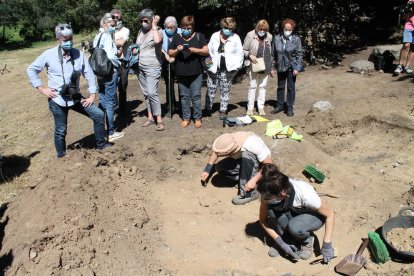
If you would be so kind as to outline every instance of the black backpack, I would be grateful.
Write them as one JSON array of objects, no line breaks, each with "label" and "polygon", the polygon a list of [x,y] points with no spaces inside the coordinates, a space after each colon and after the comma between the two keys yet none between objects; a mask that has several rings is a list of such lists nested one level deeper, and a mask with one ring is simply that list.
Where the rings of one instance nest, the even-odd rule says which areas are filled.
[{"label": "black backpack", "polygon": [[96,76],[101,77],[106,77],[112,75],[114,67],[112,62],[111,61],[108,57],[104,49],[100,48],[100,44],[101,38],[103,34],[101,34],[97,43],[97,45],[92,51],[92,53],[89,59],[89,62],[92,69]]}]

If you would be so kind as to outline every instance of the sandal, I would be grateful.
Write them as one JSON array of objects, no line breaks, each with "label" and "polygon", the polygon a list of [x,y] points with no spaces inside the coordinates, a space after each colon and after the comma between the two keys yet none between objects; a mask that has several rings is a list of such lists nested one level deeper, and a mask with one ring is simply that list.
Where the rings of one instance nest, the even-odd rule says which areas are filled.
[{"label": "sandal", "polygon": [[153,124],[155,124],[154,120],[147,120],[143,125],[142,123],[142,127],[147,127]]},{"label": "sandal", "polygon": [[157,131],[163,131],[165,128],[165,126],[163,122],[158,122],[156,128]]}]

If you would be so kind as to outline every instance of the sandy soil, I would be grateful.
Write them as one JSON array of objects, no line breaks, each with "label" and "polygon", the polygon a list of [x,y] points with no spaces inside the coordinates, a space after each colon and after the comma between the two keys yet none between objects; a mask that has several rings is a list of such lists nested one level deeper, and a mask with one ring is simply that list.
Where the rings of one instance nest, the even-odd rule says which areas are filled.
[{"label": "sandy soil", "polygon": [[414,229],[412,228],[395,228],[386,234],[388,240],[394,248],[398,249],[397,250],[409,252],[414,250]]},{"label": "sandy soil", "polygon": [[[0,108],[1,152],[5,157],[4,177],[7,181],[0,185],[2,208],[0,265],[7,275],[280,275],[290,272],[294,275],[335,275],[334,267],[344,256],[356,252],[361,241],[369,231],[375,231],[390,217],[396,216],[401,207],[414,205],[414,158],[414,90],[412,77],[404,74],[398,77],[378,72],[362,75],[347,72],[348,66],[353,60],[368,59],[371,48],[346,57],[341,66],[325,70],[318,66],[310,66],[298,77],[295,116],[270,115],[275,98],[276,80],[269,81],[265,118],[278,119],[294,127],[304,138],[302,142],[285,139],[274,140],[264,135],[266,123],[255,123],[241,128],[223,128],[216,112],[211,118],[205,118],[201,129],[179,127],[180,117],[164,118],[167,130],[158,133],[154,127],[144,128],[140,126],[145,120],[145,105],[135,77],[131,77],[128,96],[130,115],[119,121],[127,134],[113,148],[102,152],[91,149],[92,123],[81,115],[70,113],[67,141],[70,146],[67,157],[61,160],[55,158],[52,121],[46,100],[28,85],[24,69],[44,48],[1,53],[2,60],[12,72],[0,76],[1,104]],[[305,180],[302,170],[306,164],[313,163],[328,175],[323,184],[313,184],[319,193],[335,193],[339,198],[322,197],[335,209],[336,219],[333,242],[338,256],[328,265],[310,265],[311,260],[294,263],[281,257],[271,259],[267,254],[269,240],[257,224],[259,201],[243,206],[233,206],[230,201],[237,192],[234,185],[216,176],[203,188],[200,183],[199,176],[208,158],[211,143],[218,134],[242,129],[254,131],[261,136],[271,149],[273,160],[287,175]],[[413,264],[390,262],[382,265],[370,264],[370,270],[361,270],[360,275],[414,275]],[[247,78],[242,83],[232,86],[230,116],[244,115],[247,95]],[[334,105],[334,111],[322,113],[312,109],[313,102],[328,100]],[[165,88],[160,82],[160,95],[165,99]],[[323,229],[315,233],[322,242]],[[372,261],[368,249],[363,255]],[[316,244],[315,254],[320,254]]]}]

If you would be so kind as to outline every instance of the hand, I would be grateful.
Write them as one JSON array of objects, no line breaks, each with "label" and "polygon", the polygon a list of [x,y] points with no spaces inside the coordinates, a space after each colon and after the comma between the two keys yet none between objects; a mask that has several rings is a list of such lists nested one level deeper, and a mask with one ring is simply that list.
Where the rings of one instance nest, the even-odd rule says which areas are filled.
[{"label": "hand", "polygon": [[273,78],[276,74],[276,70],[274,69],[272,69],[270,73],[270,76]]},{"label": "hand", "polygon": [[139,54],[138,53],[138,50],[135,48],[132,49],[132,54],[135,55]]},{"label": "hand", "polygon": [[299,71],[297,70],[293,70],[293,75],[295,76],[299,74]]},{"label": "hand", "polygon": [[176,50],[179,52],[183,51],[184,48],[183,45],[178,45]]},{"label": "hand", "polygon": [[256,56],[252,55],[249,56],[249,57],[252,63],[256,64],[257,62]]},{"label": "hand", "polygon": [[122,49],[123,48],[117,48],[117,56],[120,57],[121,57],[123,52]]},{"label": "hand", "polygon": [[275,241],[287,255],[291,257],[296,260],[300,259],[299,255],[296,253],[297,249],[294,245],[290,245],[286,244],[280,236],[278,236],[275,240]]},{"label": "hand", "polygon": [[91,94],[88,98],[84,99],[81,100],[81,102],[82,106],[86,108],[91,106],[94,102],[95,100],[95,94]]},{"label": "hand", "polygon": [[160,20],[160,16],[156,15],[155,15],[152,22],[152,26],[153,28],[157,28],[159,20]]},{"label": "hand", "polygon": [[55,89],[42,87],[43,86],[39,86],[38,89],[40,93],[46,96],[51,99],[57,97],[58,95],[58,94]]},{"label": "hand", "polygon": [[188,50],[190,53],[197,53],[198,49],[194,47],[189,47]]},{"label": "hand", "polygon": [[331,242],[328,243],[324,241],[322,247],[321,252],[323,256],[323,259],[324,263],[328,263],[334,256],[334,250]]},{"label": "hand", "polygon": [[175,58],[174,57],[170,57],[168,61],[170,63],[174,63],[175,62]]},{"label": "hand", "polygon": [[251,180],[249,180],[245,185],[244,189],[247,193],[248,192],[252,190],[256,187],[256,182],[255,182]]},{"label": "hand", "polygon": [[209,173],[205,172],[203,172],[200,177],[202,179],[200,180],[206,182],[207,179],[209,175]]}]

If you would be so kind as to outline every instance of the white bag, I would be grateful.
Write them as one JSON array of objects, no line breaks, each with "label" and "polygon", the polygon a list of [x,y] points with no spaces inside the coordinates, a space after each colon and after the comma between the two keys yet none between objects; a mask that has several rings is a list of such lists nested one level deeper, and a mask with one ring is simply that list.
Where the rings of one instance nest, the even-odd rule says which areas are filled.
[{"label": "white bag", "polygon": [[257,58],[256,61],[257,61],[256,63],[252,63],[252,72],[256,73],[260,73],[265,71],[266,69],[264,61],[264,58]]}]

